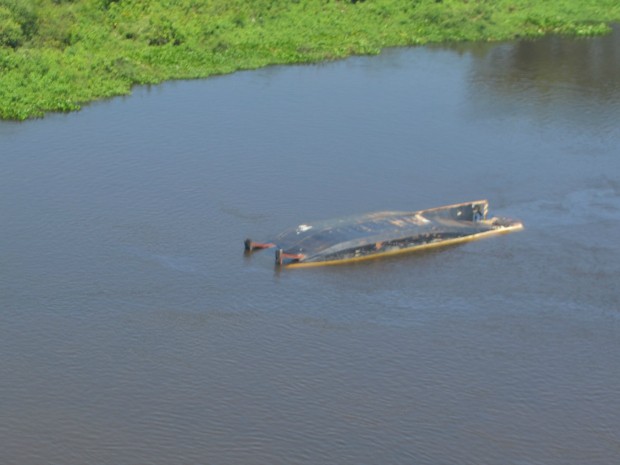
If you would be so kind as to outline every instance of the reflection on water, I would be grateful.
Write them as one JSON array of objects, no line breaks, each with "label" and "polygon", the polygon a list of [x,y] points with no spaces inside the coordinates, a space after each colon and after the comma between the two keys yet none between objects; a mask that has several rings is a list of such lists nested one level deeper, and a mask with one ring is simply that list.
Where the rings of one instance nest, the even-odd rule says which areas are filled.
[{"label": "reflection on water", "polygon": [[474,62],[471,68],[470,81],[472,85],[472,98],[488,108],[497,107],[510,111],[523,111],[543,122],[550,119],[559,119],[571,124],[578,130],[585,127],[608,131],[617,131],[619,126],[615,123],[620,117],[620,27],[615,27],[614,33],[607,36],[588,39],[565,39],[553,36],[534,41],[523,41],[495,46],[481,46],[482,50],[472,54]]},{"label": "reflection on water", "polygon": [[607,101],[618,98],[620,79],[620,27],[616,27],[613,34],[597,38],[568,40],[564,38],[552,36],[534,41],[521,41],[492,47],[481,54],[474,54],[476,62],[473,68],[473,79],[477,81],[489,82],[489,86],[500,92],[509,92],[526,87],[531,90],[536,90],[542,94],[551,94],[551,88],[568,87],[576,94]]},{"label": "reflection on water", "polygon": [[[611,464],[618,460],[620,422],[620,372],[616,369],[620,324],[620,251],[616,245],[620,220],[619,31],[610,36],[583,40],[551,38],[528,42],[388,50],[379,57],[360,57],[316,66],[276,67],[200,81],[178,82],[136,91],[132,97],[97,103],[80,112],[20,124],[0,123],[0,413],[2,464],[169,463],[263,464],[268,463],[341,463]],[[268,237],[294,224],[379,209],[412,210],[488,197],[493,214],[522,218],[527,228],[522,232],[441,250],[342,267],[275,272],[270,251],[244,258],[242,241],[246,236]]]}]

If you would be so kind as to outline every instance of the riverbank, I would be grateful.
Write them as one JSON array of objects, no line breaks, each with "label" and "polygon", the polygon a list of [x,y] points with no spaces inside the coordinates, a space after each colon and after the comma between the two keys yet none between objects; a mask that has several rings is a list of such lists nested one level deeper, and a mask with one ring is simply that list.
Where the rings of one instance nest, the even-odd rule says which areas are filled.
[{"label": "riverbank", "polygon": [[473,1],[455,0],[370,0],[355,3],[342,1],[310,2],[283,0],[228,1],[162,0],[0,0],[0,118],[19,120],[41,116],[50,111],[73,111],[90,101],[129,93],[135,84],[153,84],[172,79],[192,79],[277,64],[306,63],[337,59],[356,54],[377,54],[385,47],[456,41],[495,41],[538,36],[552,33],[587,36],[609,32],[609,23],[620,20],[620,4],[615,0],[560,0],[549,2],[534,2],[522,0]]}]

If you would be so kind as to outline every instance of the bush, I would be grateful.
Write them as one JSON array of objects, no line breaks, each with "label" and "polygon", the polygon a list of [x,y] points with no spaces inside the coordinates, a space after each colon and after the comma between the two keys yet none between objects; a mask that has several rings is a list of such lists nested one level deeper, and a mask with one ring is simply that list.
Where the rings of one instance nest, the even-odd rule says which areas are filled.
[{"label": "bush", "polygon": [[184,42],[184,37],[178,30],[171,21],[164,17],[158,17],[151,20],[147,33],[146,33],[148,44],[152,46],[159,46],[168,44],[179,45]]},{"label": "bush", "polygon": [[[37,18],[35,5],[33,0],[0,0],[0,23],[2,23],[2,18],[8,19],[9,18],[18,25],[22,34],[23,40],[29,39],[36,34],[37,28]],[[11,21],[6,21],[5,24],[6,25]]]},{"label": "bush", "polygon": [[0,6],[0,46],[6,46],[16,48],[23,44],[24,36],[21,26],[13,17],[12,12],[5,7]]}]

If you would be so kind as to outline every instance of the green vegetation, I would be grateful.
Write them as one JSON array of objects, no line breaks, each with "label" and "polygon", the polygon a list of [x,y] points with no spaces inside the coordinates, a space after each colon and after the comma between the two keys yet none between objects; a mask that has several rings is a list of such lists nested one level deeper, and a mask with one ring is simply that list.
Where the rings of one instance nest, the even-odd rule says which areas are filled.
[{"label": "green vegetation", "polygon": [[157,83],[171,79],[196,78],[277,64],[331,60],[354,54],[377,54],[383,47],[422,44],[431,42],[480,40],[493,41],[555,33],[583,36],[606,33],[610,22],[620,20],[620,2],[616,0],[551,0],[546,2],[530,0],[369,0],[363,1],[309,0],[0,0],[0,119],[23,119],[42,115],[48,111],[67,111],[79,109],[81,104],[101,98],[129,93],[132,85]]}]

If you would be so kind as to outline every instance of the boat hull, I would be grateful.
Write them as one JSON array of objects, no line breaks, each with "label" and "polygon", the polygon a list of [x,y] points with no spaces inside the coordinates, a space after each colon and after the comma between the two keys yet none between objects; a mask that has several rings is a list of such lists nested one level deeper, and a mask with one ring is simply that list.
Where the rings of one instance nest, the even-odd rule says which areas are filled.
[{"label": "boat hull", "polygon": [[501,235],[520,230],[524,228],[523,224],[519,223],[511,226],[496,230],[492,230],[466,236],[425,243],[408,247],[397,248],[392,250],[378,251],[374,253],[347,257],[338,259],[317,261],[293,261],[282,264],[288,268],[305,268],[325,266],[332,266],[349,264],[367,261],[400,255],[409,254],[466,243],[493,236]]},{"label": "boat hull", "polygon": [[256,243],[247,238],[245,242],[246,251],[276,247],[276,264],[294,268],[336,265],[369,260],[463,243],[491,236],[509,233],[523,228],[523,224],[517,220],[496,217],[488,218],[488,201],[480,200],[411,212],[377,212],[337,219],[304,224],[283,232],[270,242]]}]

